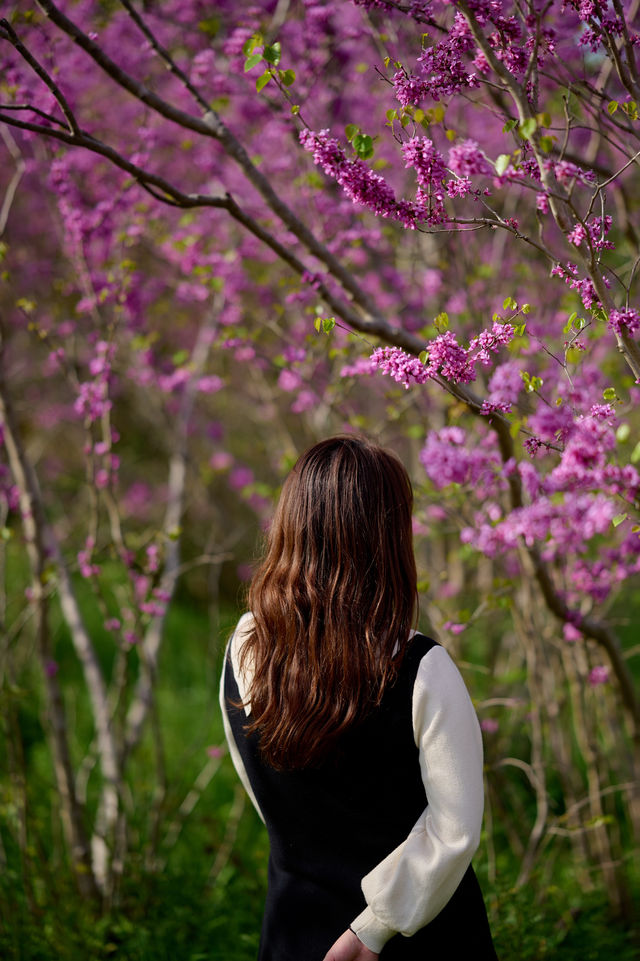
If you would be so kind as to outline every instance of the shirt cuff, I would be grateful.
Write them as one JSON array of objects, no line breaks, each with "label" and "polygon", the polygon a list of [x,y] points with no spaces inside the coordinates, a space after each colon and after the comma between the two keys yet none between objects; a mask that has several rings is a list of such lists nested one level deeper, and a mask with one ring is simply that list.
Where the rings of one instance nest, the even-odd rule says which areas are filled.
[{"label": "shirt cuff", "polygon": [[368,949],[374,953],[379,954],[385,945],[397,932],[378,919],[370,907],[368,907],[350,923],[350,927],[353,932],[358,938]]}]

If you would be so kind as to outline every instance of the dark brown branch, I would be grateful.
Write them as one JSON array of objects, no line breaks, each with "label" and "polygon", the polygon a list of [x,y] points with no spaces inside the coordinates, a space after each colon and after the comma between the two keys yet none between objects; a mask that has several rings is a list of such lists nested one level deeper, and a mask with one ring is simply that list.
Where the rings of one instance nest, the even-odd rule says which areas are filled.
[{"label": "dark brown branch", "polygon": [[181,81],[205,113],[210,109],[209,105],[181,68],[177,64],[169,52],[157,39],[129,0],[119,0],[131,18],[172,73]]},{"label": "dark brown branch", "polygon": [[281,199],[267,178],[252,162],[246,150],[213,110],[208,110],[203,118],[195,117],[173,106],[124,71],[92,40],[61,12],[51,0],[38,0],[40,6],[47,17],[77,44],[117,83],[160,115],[182,127],[215,139],[223,146],[227,154],[237,164],[271,209],[314,257],[323,263],[358,305],[373,318],[377,315],[376,305],[355,280],[353,276],[333,254],[317,239],[313,233]]},{"label": "dark brown branch", "polygon": [[72,111],[63,93],[50,75],[32,55],[23,44],[7,20],[3,18],[0,22],[0,38],[8,40],[11,44],[52,93],[64,116],[71,131],[77,133],[77,124]]}]

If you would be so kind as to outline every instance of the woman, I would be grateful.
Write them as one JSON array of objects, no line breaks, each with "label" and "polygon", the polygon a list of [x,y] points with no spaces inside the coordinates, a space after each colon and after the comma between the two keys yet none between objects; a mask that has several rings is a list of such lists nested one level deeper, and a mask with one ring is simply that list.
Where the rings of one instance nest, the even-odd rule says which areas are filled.
[{"label": "woman", "polygon": [[441,645],[412,631],[418,599],[411,524],[412,492],[408,475],[395,455],[361,438],[346,436],[323,441],[301,456],[285,482],[269,535],[266,554],[249,588],[250,614],[243,615],[228,645],[221,688],[221,702],[229,746],[237,771],[269,832],[271,849],[259,961],[426,961],[444,954],[453,961],[495,959],[485,908],[470,862],[479,840],[483,806],[482,749],[478,721],[460,675]]}]

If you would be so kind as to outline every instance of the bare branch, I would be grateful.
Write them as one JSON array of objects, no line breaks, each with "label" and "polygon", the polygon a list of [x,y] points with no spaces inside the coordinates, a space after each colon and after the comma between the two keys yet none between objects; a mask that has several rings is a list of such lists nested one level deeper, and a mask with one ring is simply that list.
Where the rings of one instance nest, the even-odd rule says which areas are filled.
[{"label": "bare branch", "polygon": [[72,133],[77,133],[77,123],[73,113],[63,93],[50,75],[31,54],[23,44],[7,20],[3,18],[0,22],[0,38],[8,40],[11,44],[52,93],[62,112]]}]

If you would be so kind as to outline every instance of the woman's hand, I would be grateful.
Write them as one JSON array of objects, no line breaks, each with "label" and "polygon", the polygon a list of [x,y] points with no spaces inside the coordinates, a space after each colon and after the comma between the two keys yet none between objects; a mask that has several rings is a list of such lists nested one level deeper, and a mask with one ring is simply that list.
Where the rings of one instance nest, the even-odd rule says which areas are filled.
[{"label": "woman's hand", "polygon": [[350,929],[342,934],[330,948],[323,961],[378,961],[379,955],[369,950],[357,937]]}]

